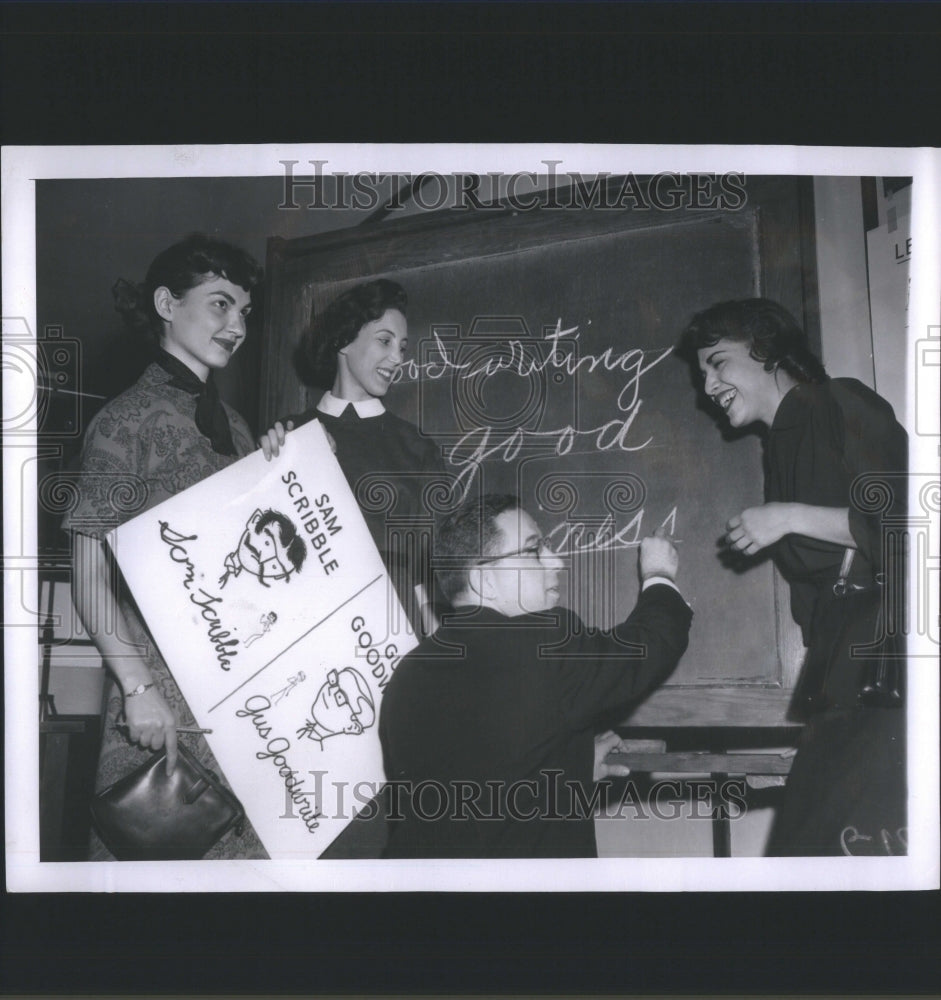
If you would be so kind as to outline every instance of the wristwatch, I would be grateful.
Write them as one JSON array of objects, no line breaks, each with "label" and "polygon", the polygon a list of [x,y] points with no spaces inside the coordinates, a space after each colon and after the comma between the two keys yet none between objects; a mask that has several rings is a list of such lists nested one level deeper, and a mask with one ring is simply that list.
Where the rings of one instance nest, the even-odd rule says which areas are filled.
[{"label": "wristwatch", "polygon": [[125,699],[140,695],[149,689],[154,687],[154,682],[146,683],[147,684],[142,683],[132,690],[125,693]]}]

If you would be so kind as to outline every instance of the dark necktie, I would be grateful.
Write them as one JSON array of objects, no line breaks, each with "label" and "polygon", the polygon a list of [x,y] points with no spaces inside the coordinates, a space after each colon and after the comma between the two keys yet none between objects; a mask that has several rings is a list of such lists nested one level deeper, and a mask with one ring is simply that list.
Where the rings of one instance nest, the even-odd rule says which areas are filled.
[{"label": "dark necktie", "polygon": [[171,376],[169,384],[196,397],[195,422],[198,430],[209,439],[213,451],[219,454],[233,456],[237,454],[233,441],[227,415],[217,391],[211,372],[203,383],[189,368],[178,359],[162,349],[157,347],[155,362]]}]

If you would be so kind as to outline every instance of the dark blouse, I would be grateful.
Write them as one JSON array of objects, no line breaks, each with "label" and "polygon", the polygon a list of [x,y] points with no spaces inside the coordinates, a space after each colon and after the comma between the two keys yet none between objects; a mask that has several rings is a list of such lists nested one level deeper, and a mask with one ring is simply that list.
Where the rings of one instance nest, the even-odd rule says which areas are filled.
[{"label": "dark blouse", "polygon": [[378,416],[361,417],[349,403],[339,418],[314,409],[292,418],[296,427],[318,418],[336,442],[336,456],[363,514],[372,536],[386,564],[396,581],[411,587],[420,580],[420,558],[406,553],[402,542],[393,535],[394,531],[428,523],[434,514],[424,497],[425,490],[444,478],[444,466],[434,440],[423,436],[414,425],[386,410]]},{"label": "dark blouse", "polygon": [[[907,469],[908,435],[895,418],[891,405],[856,379],[839,378],[820,384],[801,384],[793,388],[781,402],[771,428],[767,448],[768,477],[766,495],[768,501],[792,502],[831,507],[849,507],[850,529],[857,546],[849,580],[867,585],[882,568],[882,512],[864,514],[851,503],[851,485],[858,475],[871,472],[902,473]],[[790,584],[793,616],[803,630],[805,644],[809,644],[809,630],[818,593],[836,582],[845,551],[841,545],[789,534],[776,545],[775,559]],[[905,489],[896,484],[890,514],[905,510]]]}]

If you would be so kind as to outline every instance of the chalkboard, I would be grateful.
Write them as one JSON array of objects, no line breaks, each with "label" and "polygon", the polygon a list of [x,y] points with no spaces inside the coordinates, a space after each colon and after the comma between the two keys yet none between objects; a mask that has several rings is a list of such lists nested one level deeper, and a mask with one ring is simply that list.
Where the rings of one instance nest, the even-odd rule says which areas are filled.
[{"label": "chalkboard", "polygon": [[769,559],[742,570],[723,565],[716,546],[727,517],[763,499],[762,445],[754,434],[727,440],[697,399],[687,367],[670,351],[691,313],[723,299],[763,294],[778,299],[817,332],[810,184],[790,177],[748,180],[746,205],[735,211],[550,210],[471,215],[447,212],[302,240],[270,240],[261,422],[313,405],[318,395],[300,384],[289,355],[310,315],[351,284],[380,275],[399,281],[408,291],[411,360],[386,399],[387,406],[435,439],[458,488],[473,496],[480,492],[518,492],[568,559],[563,602],[575,609],[589,627],[608,626],[625,616],[637,598],[636,546],[639,539],[666,523],[680,541],[680,584],[695,613],[689,649],[668,685],[641,705],[630,721],[645,725],[782,725],[802,652],[787,604],[786,589]]}]

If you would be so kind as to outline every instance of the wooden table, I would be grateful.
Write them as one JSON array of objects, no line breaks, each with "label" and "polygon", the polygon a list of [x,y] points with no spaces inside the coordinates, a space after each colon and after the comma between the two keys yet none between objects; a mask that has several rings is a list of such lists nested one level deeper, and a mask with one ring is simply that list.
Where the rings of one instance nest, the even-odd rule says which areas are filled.
[{"label": "wooden table", "polygon": [[[609,753],[605,759],[606,764],[626,766],[634,773],[659,773],[678,775],[707,775],[717,782],[733,776],[785,776],[789,773],[793,759],[793,750],[761,752],[717,752],[685,750],[667,752],[667,740],[633,739],[622,739],[621,747]],[[731,857],[731,823],[728,810],[714,798],[712,804],[713,853],[715,857]]]}]

